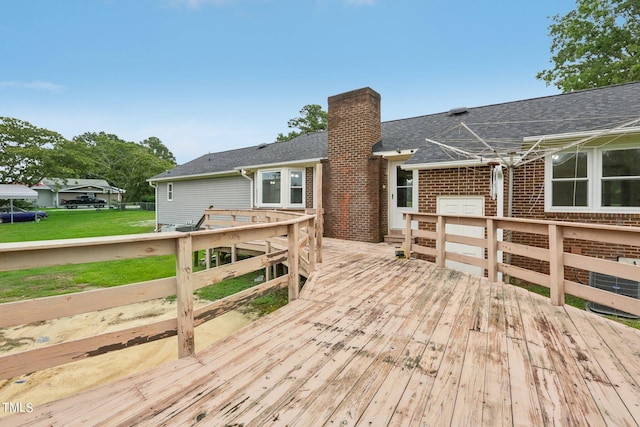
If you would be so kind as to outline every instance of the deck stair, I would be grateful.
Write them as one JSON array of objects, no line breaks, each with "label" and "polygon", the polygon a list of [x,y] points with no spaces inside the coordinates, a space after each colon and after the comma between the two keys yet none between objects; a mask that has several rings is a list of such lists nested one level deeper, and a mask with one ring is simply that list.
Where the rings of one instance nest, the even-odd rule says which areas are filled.
[{"label": "deck stair", "polygon": [[[397,229],[391,229],[389,233],[384,236],[384,242],[398,246],[404,243],[405,237],[403,233],[403,230]],[[415,238],[411,240],[413,240],[414,244],[415,242]]]}]

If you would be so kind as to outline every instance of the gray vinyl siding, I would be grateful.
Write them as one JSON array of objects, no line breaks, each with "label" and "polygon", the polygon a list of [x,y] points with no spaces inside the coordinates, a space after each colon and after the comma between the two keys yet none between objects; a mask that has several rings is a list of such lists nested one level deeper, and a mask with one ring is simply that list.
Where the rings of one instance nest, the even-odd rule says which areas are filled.
[{"label": "gray vinyl siding", "polygon": [[56,207],[56,204],[54,200],[54,193],[50,191],[44,191],[40,190],[42,191],[37,191],[38,193],[37,205],[39,208],[43,208]]},{"label": "gray vinyl siding", "polygon": [[251,190],[250,181],[243,177],[227,177],[177,181],[173,181],[173,201],[167,201],[167,182],[159,182],[157,188],[157,223],[163,225],[174,224],[186,224],[198,222],[202,216],[205,209],[212,205],[217,208],[226,208],[249,209],[251,204]]}]

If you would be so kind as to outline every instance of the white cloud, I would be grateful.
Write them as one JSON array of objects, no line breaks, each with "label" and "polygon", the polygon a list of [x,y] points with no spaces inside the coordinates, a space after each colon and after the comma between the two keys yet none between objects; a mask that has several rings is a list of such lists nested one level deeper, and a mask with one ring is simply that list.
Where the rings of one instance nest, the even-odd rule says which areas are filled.
[{"label": "white cloud", "polygon": [[64,86],[56,84],[51,82],[41,81],[24,82],[18,81],[0,81],[0,88],[6,88],[27,89],[52,92],[53,93],[57,93],[61,92],[65,89]]}]

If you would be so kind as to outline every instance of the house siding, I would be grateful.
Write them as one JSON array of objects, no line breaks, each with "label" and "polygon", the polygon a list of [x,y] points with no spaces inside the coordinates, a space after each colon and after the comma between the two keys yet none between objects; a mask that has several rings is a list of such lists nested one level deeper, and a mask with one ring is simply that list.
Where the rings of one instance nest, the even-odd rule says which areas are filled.
[{"label": "house siding", "polygon": [[[437,196],[483,196],[485,201],[484,210],[486,216],[495,216],[497,212],[497,202],[491,198],[490,191],[491,170],[490,166],[479,166],[475,167],[466,167],[443,169],[420,170],[418,176],[418,198],[419,212],[437,213]],[[420,228],[435,232],[435,223],[420,223]],[[435,242],[419,238],[419,244],[435,248]],[[435,261],[435,257],[421,257],[430,261]],[[506,178],[505,180],[505,195],[506,191]]]},{"label": "house siding", "polygon": [[157,215],[158,227],[194,223],[198,222],[202,216],[205,209],[211,206],[218,208],[241,209],[249,209],[251,205],[251,190],[250,181],[243,177],[238,176],[177,181],[173,181],[173,201],[167,201],[167,182],[159,182],[157,188]]},{"label": "house siding", "polygon": [[[514,169],[513,198],[513,217],[519,218],[629,226],[640,226],[640,214],[567,213],[545,212],[544,206],[545,194],[544,160],[540,160]],[[437,213],[437,196],[485,196],[485,216],[495,216],[497,212],[497,204],[490,196],[490,167],[477,167],[425,170],[419,171],[419,212]],[[601,243],[587,242],[574,239],[564,239],[565,251],[614,261],[621,257],[640,259],[640,249],[614,243]],[[514,265],[544,273],[549,275],[549,266],[548,262],[537,259],[513,255],[505,260]],[[545,236],[535,235],[527,233],[513,232],[510,239],[514,242],[539,247],[548,247],[548,240]],[[588,283],[588,272],[568,268],[564,271],[566,279]],[[505,172],[504,189],[506,211],[508,192],[508,174]],[[435,247],[434,241],[420,239],[419,244]],[[421,224],[420,228],[435,231],[435,224]],[[433,262],[433,257],[424,257]]]},{"label": "house siding", "polygon": [[[624,226],[640,226],[640,214],[627,213],[623,214],[591,213],[571,213],[545,212],[545,184],[544,161],[540,160],[514,169],[513,217],[558,221],[590,223]],[[603,243],[587,242],[574,239],[565,239],[564,243],[565,251],[573,253],[615,261],[620,257],[640,259],[640,248],[632,248],[614,243]],[[511,263],[547,274],[549,270],[548,262],[521,256],[512,256]],[[513,232],[512,238],[513,242],[548,248],[548,239],[544,236]],[[588,283],[588,272],[567,267],[565,274],[566,279]]]},{"label": "house siding", "polygon": [[38,194],[37,206],[41,208],[52,208],[57,206],[54,199],[55,194],[49,190],[36,190]]},{"label": "house siding", "polygon": [[305,208],[310,209],[314,208],[314,195],[315,191],[314,180],[314,176],[315,168],[311,167],[307,167],[305,170]]}]

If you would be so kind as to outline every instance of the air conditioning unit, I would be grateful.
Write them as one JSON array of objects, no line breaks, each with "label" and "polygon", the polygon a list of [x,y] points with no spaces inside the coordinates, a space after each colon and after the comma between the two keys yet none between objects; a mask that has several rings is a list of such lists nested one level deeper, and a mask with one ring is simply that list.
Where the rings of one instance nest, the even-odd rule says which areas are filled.
[{"label": "air conditioning unit", "polygon": [[[590,286],[603,290],[630,297],[640,299],[640,282],[632,280],[617,277],[595,272],[590,272],[589,277],[589,282]],[[617,309],[593,302],[589,301],[587,304],[587,310],[601,314],[637,319],[639,316],[627,313]]]}]

